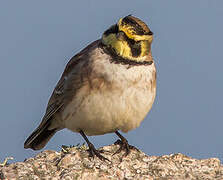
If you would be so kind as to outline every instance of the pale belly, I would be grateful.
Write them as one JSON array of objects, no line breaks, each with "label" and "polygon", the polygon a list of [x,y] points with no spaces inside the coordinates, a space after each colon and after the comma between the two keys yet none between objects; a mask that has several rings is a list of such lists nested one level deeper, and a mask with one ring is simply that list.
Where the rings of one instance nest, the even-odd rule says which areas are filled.
[{"label": "pale belly", "polygon": [[88,135],[100,135],[113,132],[119,130],[126,132],[139,126],[141,122],[145,117],[151,108],[154,101],[155,95],[155,89],[139,88],[135,88],[127,88],[123,91],[118,90],[102,92],[100,91],[92,91],[89,95],[80,94],[78,99],[73,100],[66,108],[62,116],[65,128],[75,132],[82,130]]}]

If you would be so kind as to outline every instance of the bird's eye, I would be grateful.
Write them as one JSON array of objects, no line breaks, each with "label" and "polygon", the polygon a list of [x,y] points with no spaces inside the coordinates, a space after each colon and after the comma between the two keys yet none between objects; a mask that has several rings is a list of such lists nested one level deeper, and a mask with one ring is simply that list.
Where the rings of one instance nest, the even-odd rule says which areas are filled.
[{"label": "bird's eye", "polygon": [[120,40],[125,40],[125,33],[123,31],[119,31],[116,35],[117,39]]}]

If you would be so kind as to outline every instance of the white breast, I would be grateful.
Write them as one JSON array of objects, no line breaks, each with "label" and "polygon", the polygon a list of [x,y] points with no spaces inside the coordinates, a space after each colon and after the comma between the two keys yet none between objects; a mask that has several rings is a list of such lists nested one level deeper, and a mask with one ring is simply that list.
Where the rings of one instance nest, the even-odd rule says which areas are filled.
[{"label": "white breast", "polygon": [[80,89],[69,105],[65,108],[63,116],[65,122],[64,126],[69,129],[75,132],[82,130],[88,135],[99,135],[112,132],[119,130],[126,132],[139,126],[141,121],[143,120],[151,108],[154,101],[156,91],[155,84],[152,78],[154,78],[155,68],[154,64],[147,66],[134,66],[127,69],[127,65],[115,64],[110,62],[107,57],[99,56],[96,54],[98,58],[92,62],[90,67],[91,69],[90,84],[87,84]]}]

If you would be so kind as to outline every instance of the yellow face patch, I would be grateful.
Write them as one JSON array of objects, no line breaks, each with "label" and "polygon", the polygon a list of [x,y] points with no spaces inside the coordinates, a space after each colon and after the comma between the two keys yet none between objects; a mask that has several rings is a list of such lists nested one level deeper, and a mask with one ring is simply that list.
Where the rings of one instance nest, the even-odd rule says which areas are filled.
[{"label": "yellow face patch", "polygon": [[130,59],[131,59],[132,55],[131,54],[131,50],[127,42],[125,41],[118,40],[115,34],[111,34],[107,36],[105,36],[107,37],[103,36],[103,43],[110,46],[115,50],[117,54],[122,56],[123,57]]},{"label": "yellow face patch", "polygon": [[145,23],[140,20],[139,19],[132,16],[126,16],[125,18],[121,18],[116,25],[111,26],[109,29],[104,32],[102,39],[102,43],[108,47],[114,50],[116,54],[126,59],[135,61],[137,62],[144,61],[146,56],[148,56],[151,52],[151,45],[153,38],[152,33]]},{"label": "yellow face patch", "polygon": [[123,31],[129,38],[134,40],[137,41],[146,40],[150,42],[152,42],[153,38],[153,36],[151,35],[137,35],[133,27],[128,24],[124,24],[122,23],[123,19],[124,18],[121,18],[118,23],[118,25],[119,31]]},{"label": "yellow face patch", "polygon": [[103,44],[110,47],[114,49],[116,53],[122,57],[127,59],[132,60],[139,62],[142,61],[143,57],[147,56],[150,52],[150,43],[147,42],[149,41],[141,41],[141,47],[139,56],[135,57],[133,56],[131,48],[127,42],[127,41],[122,40],[118,40],[116,36],[116,34],[110,34],[106,36],[104,35],[103,34],[102,40]]}]

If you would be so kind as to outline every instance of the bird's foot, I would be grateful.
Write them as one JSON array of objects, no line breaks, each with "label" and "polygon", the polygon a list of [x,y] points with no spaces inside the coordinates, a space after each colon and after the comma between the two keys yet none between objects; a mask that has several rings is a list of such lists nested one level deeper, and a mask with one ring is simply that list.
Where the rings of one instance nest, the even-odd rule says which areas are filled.
[{"label": "bird's foot", "polygon": [[130,152],[131,150],[135,150],[139,151],[137,148],[131,145],[129,145],[127,140],[125,139],[121,140],[118,140],[113,144],[118,145],[121,147],[112,155],[114,155],[121,152],[123,150],[125,150],[125,152],[124,156],[127,156]]},{"label": "bird's foot", "polygon": [[123,150],[125,150],[125,152],[124,156],[127,156],[130,152],[130,150],[135,150],[139,151],[137,148],[131,145],[129,145],[127,139],[123,136],[117,131],[115,131],[116,135],[122,140],[118,140],[113,144],[117,144],[121,146],[120,147],[113,155],[114,155],[121,152]]},{"label": "bird's foot", "polygon": [[89,148],[88,150],[91,158],[92,156],[94,159],[94,156],[97,156],[100,160],[105,161],[106,160],[110,162],[110,160],[109,160],[100,154],[104,152],[103,150],[97,150],[92,143],[90,143],[88,144]]},{"label": "bird's foot", "polygon": [[90,156],[94,158],[94,156],[96,156],[101,160],[105,161],[106,160],[110,162],[110,160],[109,160],[100,154],[101,153],[104,151],[102,149],[101,151],[96,149],[92,143],[90,142],[85,134],[81,129],[80,132],[80,133],[87,143],[89,148],[88,150],[90,155]]}]

